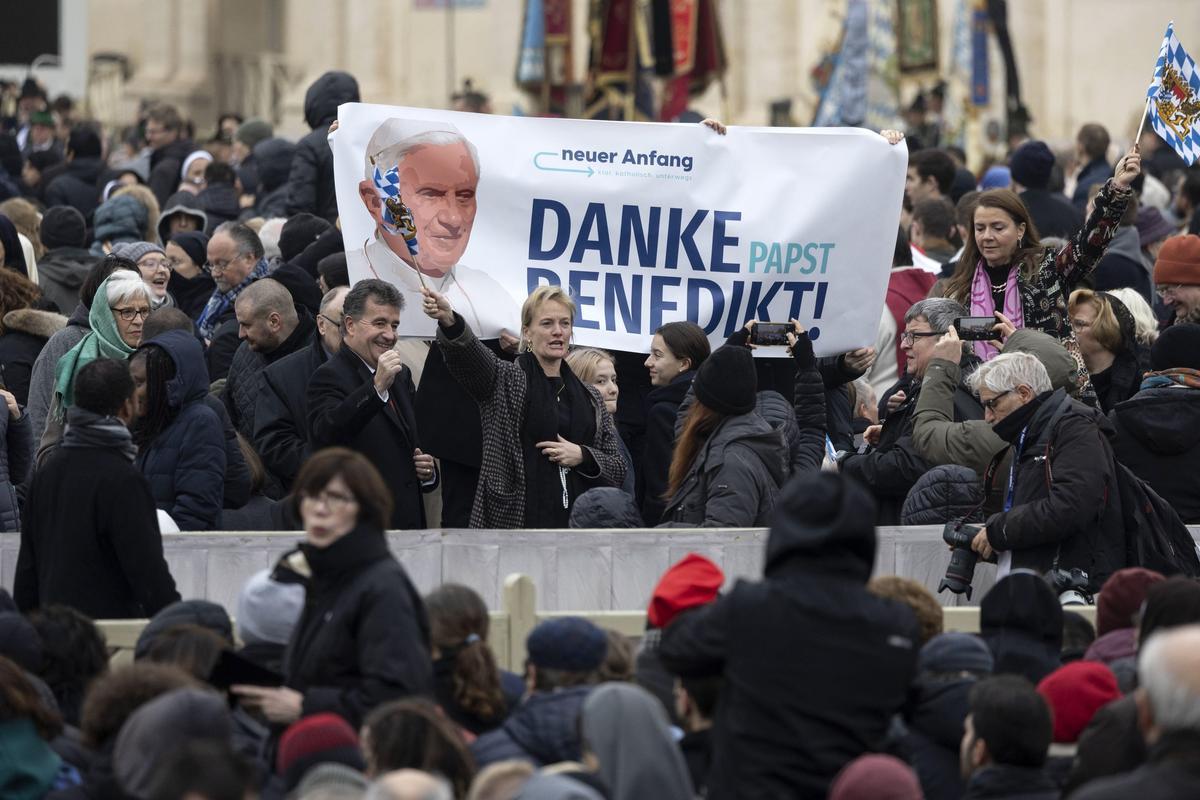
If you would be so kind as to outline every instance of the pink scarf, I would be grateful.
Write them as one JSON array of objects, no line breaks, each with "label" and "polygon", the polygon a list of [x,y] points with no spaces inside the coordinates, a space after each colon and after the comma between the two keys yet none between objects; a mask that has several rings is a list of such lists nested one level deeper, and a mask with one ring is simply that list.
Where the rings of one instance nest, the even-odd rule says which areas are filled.
[{"label": "pink scarf", "polygon": [[[989,276],[984,266],[984,262],[980,260],[976,266],[972,283],[969,311],[970,316],[992,317],[996,310]],[[1023,328],[1023,310],[1018,283],[1019,264],[1010,268],[1006,282],[1002,313],[1019,329]],[[973,348],[975,353],[982,361],[988,361],[1000,352],[994,341],[974,341]]]}]

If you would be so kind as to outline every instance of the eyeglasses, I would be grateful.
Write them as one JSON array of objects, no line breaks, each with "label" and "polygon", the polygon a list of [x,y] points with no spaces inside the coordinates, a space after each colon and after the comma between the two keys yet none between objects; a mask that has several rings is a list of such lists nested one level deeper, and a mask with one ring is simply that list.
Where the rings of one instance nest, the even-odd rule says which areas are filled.
[{"label": "eyeglasses", "polygon": [[1072,329],[1076,331],[1081,331],[1091,327],[1094,323],[1079,319],[1072,319],[1070,322]]},{"label": "eyeglasses", "polygon": [[308,501],[317,504],[323,504],[329,511],[340,511],[357,502],[354,497],[348,495],[327,490],[324,490],[316,494],[302,493],[302,500]]},{"label": "eyeglasses", "polygon": [[136,317],[144,320],[149,316],[151,309],[147,307],[140,307],[136,308],[130,307],[124,308],[113,308],[112,311],[122,320],[126,322],[133,321]]},{"label": "eyeglasses", "polygon": [[945,335],[941,332],[935,332],[905,331],[900,334],[900,342],[902,346],[912,346],[915,342],[915,338],[938,337]]},{"label": "eyeglasses", "polygon": [[165,259],[150,260],[138,262],[139,268],[152,270],[165,269],[171,269],[174,263],[172,259],[163,258]]},{"label": "eyeglasses", "polygon": [[1168,295],[1177,295],[1185,286],[1181,284],[1176,284],[1172,285],[1161,285],[1156,288],[1156,293],[1160,298],[1164,298]]},{"label": "eyeglasses", "polygon": [[230,265],[239,260],[245,258],[248,254],[241,254],[232,259],[220,259],[213,261],[207,261],[202,265],[202,269],[209,274],[213,274],[222,273],[228,269]]},{"label": "eyeglasses", "polygon": [[987,410],[991,411],[994,413],[1000,400],[1007,395],[1012,393],[1013,390],[1005,390],[989,400],[982,402],[983,407]]},{"label": "eyeglasses", "polygon": [[331,324],[335,326],[340,327],[341,321],[332,318],[327,315],[319,313],[318,316]]}]

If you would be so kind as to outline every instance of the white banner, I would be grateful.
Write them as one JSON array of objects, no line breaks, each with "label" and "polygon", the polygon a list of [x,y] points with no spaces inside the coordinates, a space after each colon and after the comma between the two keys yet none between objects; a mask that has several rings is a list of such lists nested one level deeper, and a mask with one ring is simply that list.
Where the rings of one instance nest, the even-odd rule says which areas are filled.
[{"label": "white banner", "polygon": [[645,351],[657,326],[688,318],[707,330],[715,347],[749,318],[781,322],[794,317],[808,327],[820,356],[874,343],[896,239],[907,159],[905,145],[891,146],[876,133],[858,129],[729,128],[725,137],[699,125],[519,118],[351,103],[339,108],[339,129],[331,136],[338,202],[351,282],[375,276],[394,283],[406,295],[400,335],[430,338],[434,323],[421,313],[421,283],[445,293],[478,335],[495,338],[502,328],[519,336],[519,306],[535,286],[550,283],[568,286],[578,308],[574,342],[628,351]]}]

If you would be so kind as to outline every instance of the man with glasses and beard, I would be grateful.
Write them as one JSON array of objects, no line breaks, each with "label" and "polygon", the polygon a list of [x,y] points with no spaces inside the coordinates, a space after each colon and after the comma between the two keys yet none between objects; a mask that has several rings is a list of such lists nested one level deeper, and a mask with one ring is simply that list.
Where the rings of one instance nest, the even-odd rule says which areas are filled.
[{"label": "man with glasses and beard", "polygon": [[207,260],[202,269],[213,278],[216,287],[197,320],[197,327],[206,344],[209,376],[211,382],[226,377],[234,355],[240,345],[239,324],[236,316],[235,303],[239,294],[254,281],[268,274],[270,266],[264,256],[264,246],[254,230],[241,223],[227,222],[217,226],[207,245]]}]

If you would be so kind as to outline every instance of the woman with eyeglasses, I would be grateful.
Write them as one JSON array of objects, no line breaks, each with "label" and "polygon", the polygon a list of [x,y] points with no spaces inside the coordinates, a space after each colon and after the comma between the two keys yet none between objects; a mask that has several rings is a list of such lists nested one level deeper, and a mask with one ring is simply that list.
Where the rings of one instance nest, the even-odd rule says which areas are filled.
[{"label": "woman with eyeglasses", "polygon": [[141,345],[130,359],[130,371],[135,387],[135,411],[137,418],[132,427],[133,441],[138,448],[135,465],[147,480],[158,508],[168,514],[182,531],[211,530],[217,527],[224,501],[224,483],[227,463],[223,425],[218,415],[205,401],[209,385],[202,346],[190,331],[170,330]]},{"label": "woman with eyeglasses", "polygon": [[291,636],[284,658],[284,685],[278,688],[236,685],[230,690],[280,728],[306,716],[323,712],[337,713],[357,729],[370,711],[384,702],[412,695],[432,695],[434,690],[428,621],[424,604],[402,565],[391,554],[384,531],[392,512],[392,495],[375,467],[360,453],[335,446],[315,453],[304,465],[294,485],[293,501],[304,524],[305,540],[279,561],[271,577],[276,581],[303,584],[306,589],[305,606]]},{"label": "woman with eyeglasses", "polygon": [[154,307],[175,306],[174,302],[168,293],[168,284],[171,273],[170,261],[164,249],[157,244],[145,241],[119,244],[114,249],[114,254],[127,258],[135,263],[143,280],[151,290]]},{"label": "woman with eyeglasses", "polygon": [[1138,392],[1144,372],[1148,370],[1148,349],[1138,343],[1136,323],[1132,314],[1124,304],[1113,295],[1088,289],[1078,289],[1071,293],[1068,306],[1071,324],[1085,365],[1090,375],[1101,410],[1108,414],[1119,403],[1128,399]]},{"label": "woman with eyeglasses", "polygon": [[74,404],[74,380],[80,369],[98,358],[127,359],[141,343],[143,325],[153,306],[153,294],[138,272],[118,268],[98,286],[88,314],[89,332],[58,360],[55,370],[54,396],[38,451],[38,463],[61,440],[66,410]]}]

